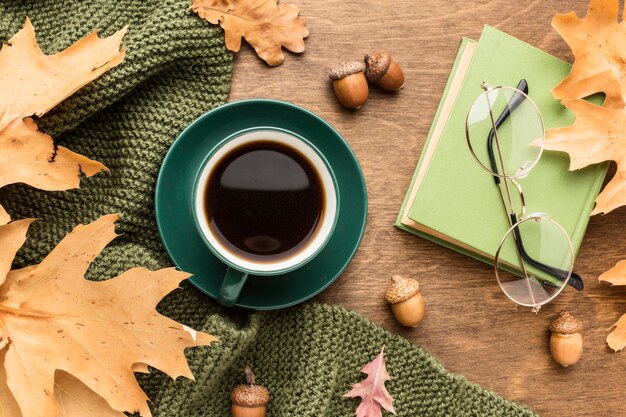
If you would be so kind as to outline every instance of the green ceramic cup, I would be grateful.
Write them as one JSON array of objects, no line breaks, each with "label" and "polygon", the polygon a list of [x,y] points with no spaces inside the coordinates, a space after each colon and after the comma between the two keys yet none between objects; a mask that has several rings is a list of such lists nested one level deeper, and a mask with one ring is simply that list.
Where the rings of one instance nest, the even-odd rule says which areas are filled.
[{"label": "green ceramic cup", "polygon": [[[335,228],[339,211],[339,197],[337,181],[331,167],[325,157],[311,142],[292,132],[279,128],[258,127],[236,132],[223,140],[209,152],[195,180],[193,192],[193,216],[197,228],[209,250],[228,267],[222,281],[217,299],[223,306],[233,306],[241,293],[249,275],[268,277],[285,274],[300,268],[316,257],[328,242]],[[322,216],[316,230],[303,248],[289,257],[271,261],[254,260],[232,252],[216,235],[210,225],[206,214],[211,203],[205,196],[206,185],[214,169],[222,159],[234,149],[260,141],[272,142],[295,149],[303,156],[319,175],[325,198]]]}]

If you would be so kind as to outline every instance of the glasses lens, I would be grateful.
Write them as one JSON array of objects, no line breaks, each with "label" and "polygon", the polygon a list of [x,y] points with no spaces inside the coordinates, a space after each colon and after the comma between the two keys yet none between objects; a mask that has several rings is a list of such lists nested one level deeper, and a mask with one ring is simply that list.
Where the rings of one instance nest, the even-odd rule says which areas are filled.
[{"label": "glasses lens", "polygon": [[567,234],[560,225],[543,214],[535,214],[517,223],[506,234],[496,255],[496,274],[499,284],[506,295],[515,302],[525,306],[538,307],[550,301],[560,293],[567,283],[572,271],[574,258],[572,244]]},{"label": "glasses lens", "polygon": [[544,127],[541,115],[533,101],[521,91],[511,87],[497,87],[480,94],[468,112],[466,129],[468,143],[472,153],[481,166],[494,175],[511,178],[523,178],[536,163],[542,152],[544,136]]}]

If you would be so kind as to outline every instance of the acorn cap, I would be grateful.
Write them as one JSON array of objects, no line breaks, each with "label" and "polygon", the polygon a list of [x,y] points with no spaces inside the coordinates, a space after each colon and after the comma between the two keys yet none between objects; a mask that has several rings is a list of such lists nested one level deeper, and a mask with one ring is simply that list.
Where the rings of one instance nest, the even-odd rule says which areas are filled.
[{"label": "acorn cap", "polygon": [[578,333],[582,330],[583,326],[582,321],[576,318],[567,311],[563,310],[559,314],[552,322],[550,326],[550,330],[551,332],[565,335]]},{"label": "acorn cap", "polygon": [[340,65],[332,69],[329,73],[329,78],[332,80],[339,80],[344,78],[350,75],[365,71],[365,63],[357,61],[351,61]]},{"label": "acorn cap", "polygon": [[255,376],[250,367],[246,367],[245,371],[247,383],[238,385],[231,391],[231,401],[238,406],[247,407],[255,407],[264,406],[269,402],[270,398],[268,389],[262,386],[256,384]]},{"label": "acorn cap", "polygon": [[262,386],[241,384],[234,388],[231,393],[231,399],[234,404],[244,407],[252,407],[265,406],[269,401],[269,393],[268,389]]},{"label": "acorn cap", "polygon": [[393,304],[399,303],[405,301],[415,295],[419,290],[419,284],[417,280],[403,277],[398,275],[394,275],[396,276],[392,276],[392,284],[386,292],[385,297],[388,302]]},{"label": "acorn cap", "polygon": [[375,82],[381,78],[387,71],[390,65],[391,61],[391,55],[385,51],[370,55],[366,55],[364,59],[366,66],[365,71],[365,75],[368,81]]}]

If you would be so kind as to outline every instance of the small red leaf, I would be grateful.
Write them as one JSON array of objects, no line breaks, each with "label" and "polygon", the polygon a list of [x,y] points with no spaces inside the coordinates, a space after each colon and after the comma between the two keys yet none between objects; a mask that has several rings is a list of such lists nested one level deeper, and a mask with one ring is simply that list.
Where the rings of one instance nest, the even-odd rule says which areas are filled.
[{"label": "small red leaf", "polygon": [[361,402],[355,413],[356,417],[382,417],[382,408],[396,415],[396,412],[393,406],[393,399],[384,385],[386,381],[390,380],[390,376],[387,372],[383,355],[384,351],[384,345],[380,353],[376,358],[361,369],[361,372],[369,375],[365,380],[353,385],[352,389],[342,397],[361,397]]}]

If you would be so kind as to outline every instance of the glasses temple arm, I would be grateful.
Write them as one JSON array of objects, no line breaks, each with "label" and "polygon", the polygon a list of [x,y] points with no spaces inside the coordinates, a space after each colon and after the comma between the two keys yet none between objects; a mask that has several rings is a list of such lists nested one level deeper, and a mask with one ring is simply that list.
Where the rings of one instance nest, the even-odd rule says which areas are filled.
[{"label": "glasses temple arm", "polygon": [[[518,250],[524,260],[535,267],[563,281],[567,280],[568,271],[562,270],[545,264],[534,259],[526,252],[518,227],[515,227],[513,233],[515,242]],[[568,281],[568,284],[577,290],[581,292],[584,288],[584,284],[580,276],[574,272],[572,272]],[[517,222],[517,217],[515,214],[511,214],[511,220],[515,225]]]},{"label": "glasses temple arm", "polygon": [[[502,113],[495,122],[495,128],[497,129],[526,98],[525,94],[520,94],[516,91]],[[488,136],[488,149],[490,164],[493,172],[498,172],[495,154],[493,150],[493,142],[495,135],[495,131],[492,126]],[[528,82],[523,78],[518,84],[516,88],[528,95]],[[500,184],[500,178],[497,176],[493,176],[496,185]]]}]

